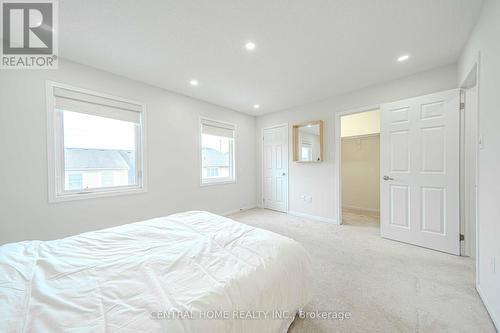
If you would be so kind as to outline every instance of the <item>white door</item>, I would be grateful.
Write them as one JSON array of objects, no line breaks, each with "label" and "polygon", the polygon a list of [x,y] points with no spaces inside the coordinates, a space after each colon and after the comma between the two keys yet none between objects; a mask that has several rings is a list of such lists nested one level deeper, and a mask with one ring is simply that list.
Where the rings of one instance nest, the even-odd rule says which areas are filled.
[{"label": "white door", "polygon": [[460,97],[459,89],[448,91],[381,105],[381,233],[382,237],[459,255],[460,244],[459,235],[459,111]]},{"label": "white door", "polygon": [[269,128],[263,130],[263,207],[283,212],[287,212],[288,206],[288,124],[281,126]]}]

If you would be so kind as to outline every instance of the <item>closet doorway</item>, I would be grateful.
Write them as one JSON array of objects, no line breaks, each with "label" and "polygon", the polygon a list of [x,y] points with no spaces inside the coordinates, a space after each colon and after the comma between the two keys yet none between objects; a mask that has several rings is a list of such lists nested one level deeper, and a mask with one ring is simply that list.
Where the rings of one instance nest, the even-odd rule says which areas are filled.
[{"label": "closet doorway", "polygon": [[340,201],[342,224],[345,224],[376,228],[377,233],[380,225],[380,109],[371,109],[371,110],[342,115],[339,116],[340,130],[340,159],[339,163],[340,173]]}]

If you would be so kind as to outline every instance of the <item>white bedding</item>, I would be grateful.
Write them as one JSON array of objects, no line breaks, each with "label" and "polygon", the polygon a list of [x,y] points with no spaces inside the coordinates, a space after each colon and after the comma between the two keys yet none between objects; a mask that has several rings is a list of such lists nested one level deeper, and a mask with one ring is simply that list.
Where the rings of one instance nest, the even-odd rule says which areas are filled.
[{"label": "white bedding", "polygon": [[88,233],[53,241],[28,241],[0,246],[0,332],[237,332],[286,332],[296,311],[310,300],[311,272],[309,258],[302,246],[293,240],[271,232],[251,227],[220,216],[204,212],[188,212]]}]

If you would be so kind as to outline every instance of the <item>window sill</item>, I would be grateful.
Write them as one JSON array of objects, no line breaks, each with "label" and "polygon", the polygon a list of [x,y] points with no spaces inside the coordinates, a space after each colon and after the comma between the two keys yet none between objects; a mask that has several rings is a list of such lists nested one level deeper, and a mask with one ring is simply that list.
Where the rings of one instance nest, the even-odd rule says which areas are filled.
[{"label": "window sill", "polygon": [[200,187],[205,187],[209,186],[222,185],[235,184],[236,182],[236,180],[222,180],[220,181],[214,181],[202,182],[200,183]]},{"label": "window sill", "polygon": [[135,188],[118,189],[114,190],[102,191],[90,191],[59,195],[49,194],[49,203],[55,203],[71,201],[90,199],[106,197],[113,197],[117,196],[139,194],[148,192],[145,188],[133,187]]}]

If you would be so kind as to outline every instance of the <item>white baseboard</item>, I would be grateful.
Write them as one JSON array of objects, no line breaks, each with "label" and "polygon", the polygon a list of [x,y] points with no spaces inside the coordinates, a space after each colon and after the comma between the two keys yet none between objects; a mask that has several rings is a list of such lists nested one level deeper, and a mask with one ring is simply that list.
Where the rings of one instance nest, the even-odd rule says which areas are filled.
[{"label": "white baseboard", "polygon": [[494,313],[492,308],[489,304],[489,302],[485,295],[482,292],[479,284],[476,284],[476,289],[487,311],[488,312],[493,323],[496,328],[497,332],[500,332],[500,318],[495,317],[495,313]]},{"label": "white baseboard", "polygon": [[363,212],[373,213],[376,214],[380,214],[380,211],[377,209],[366,208],[343,204],[342,207],[343,208],[360,211]]},{"label": "white baseboard", "polygon": [[288,214],[294,216],[301,217],[317,221],[333,224],[338,224],[336,219],[329,218],[320,216],[311,215],[299,212],[291,211],[289,211]]},{"label": "white baseboard", "polygon": [[238,213],[244,211],[259,207],[257,206],[259,205],[254,204],[253,205],[249,205],[241,207],[241,208],[225,212],[219,215],[226,216]]}]

